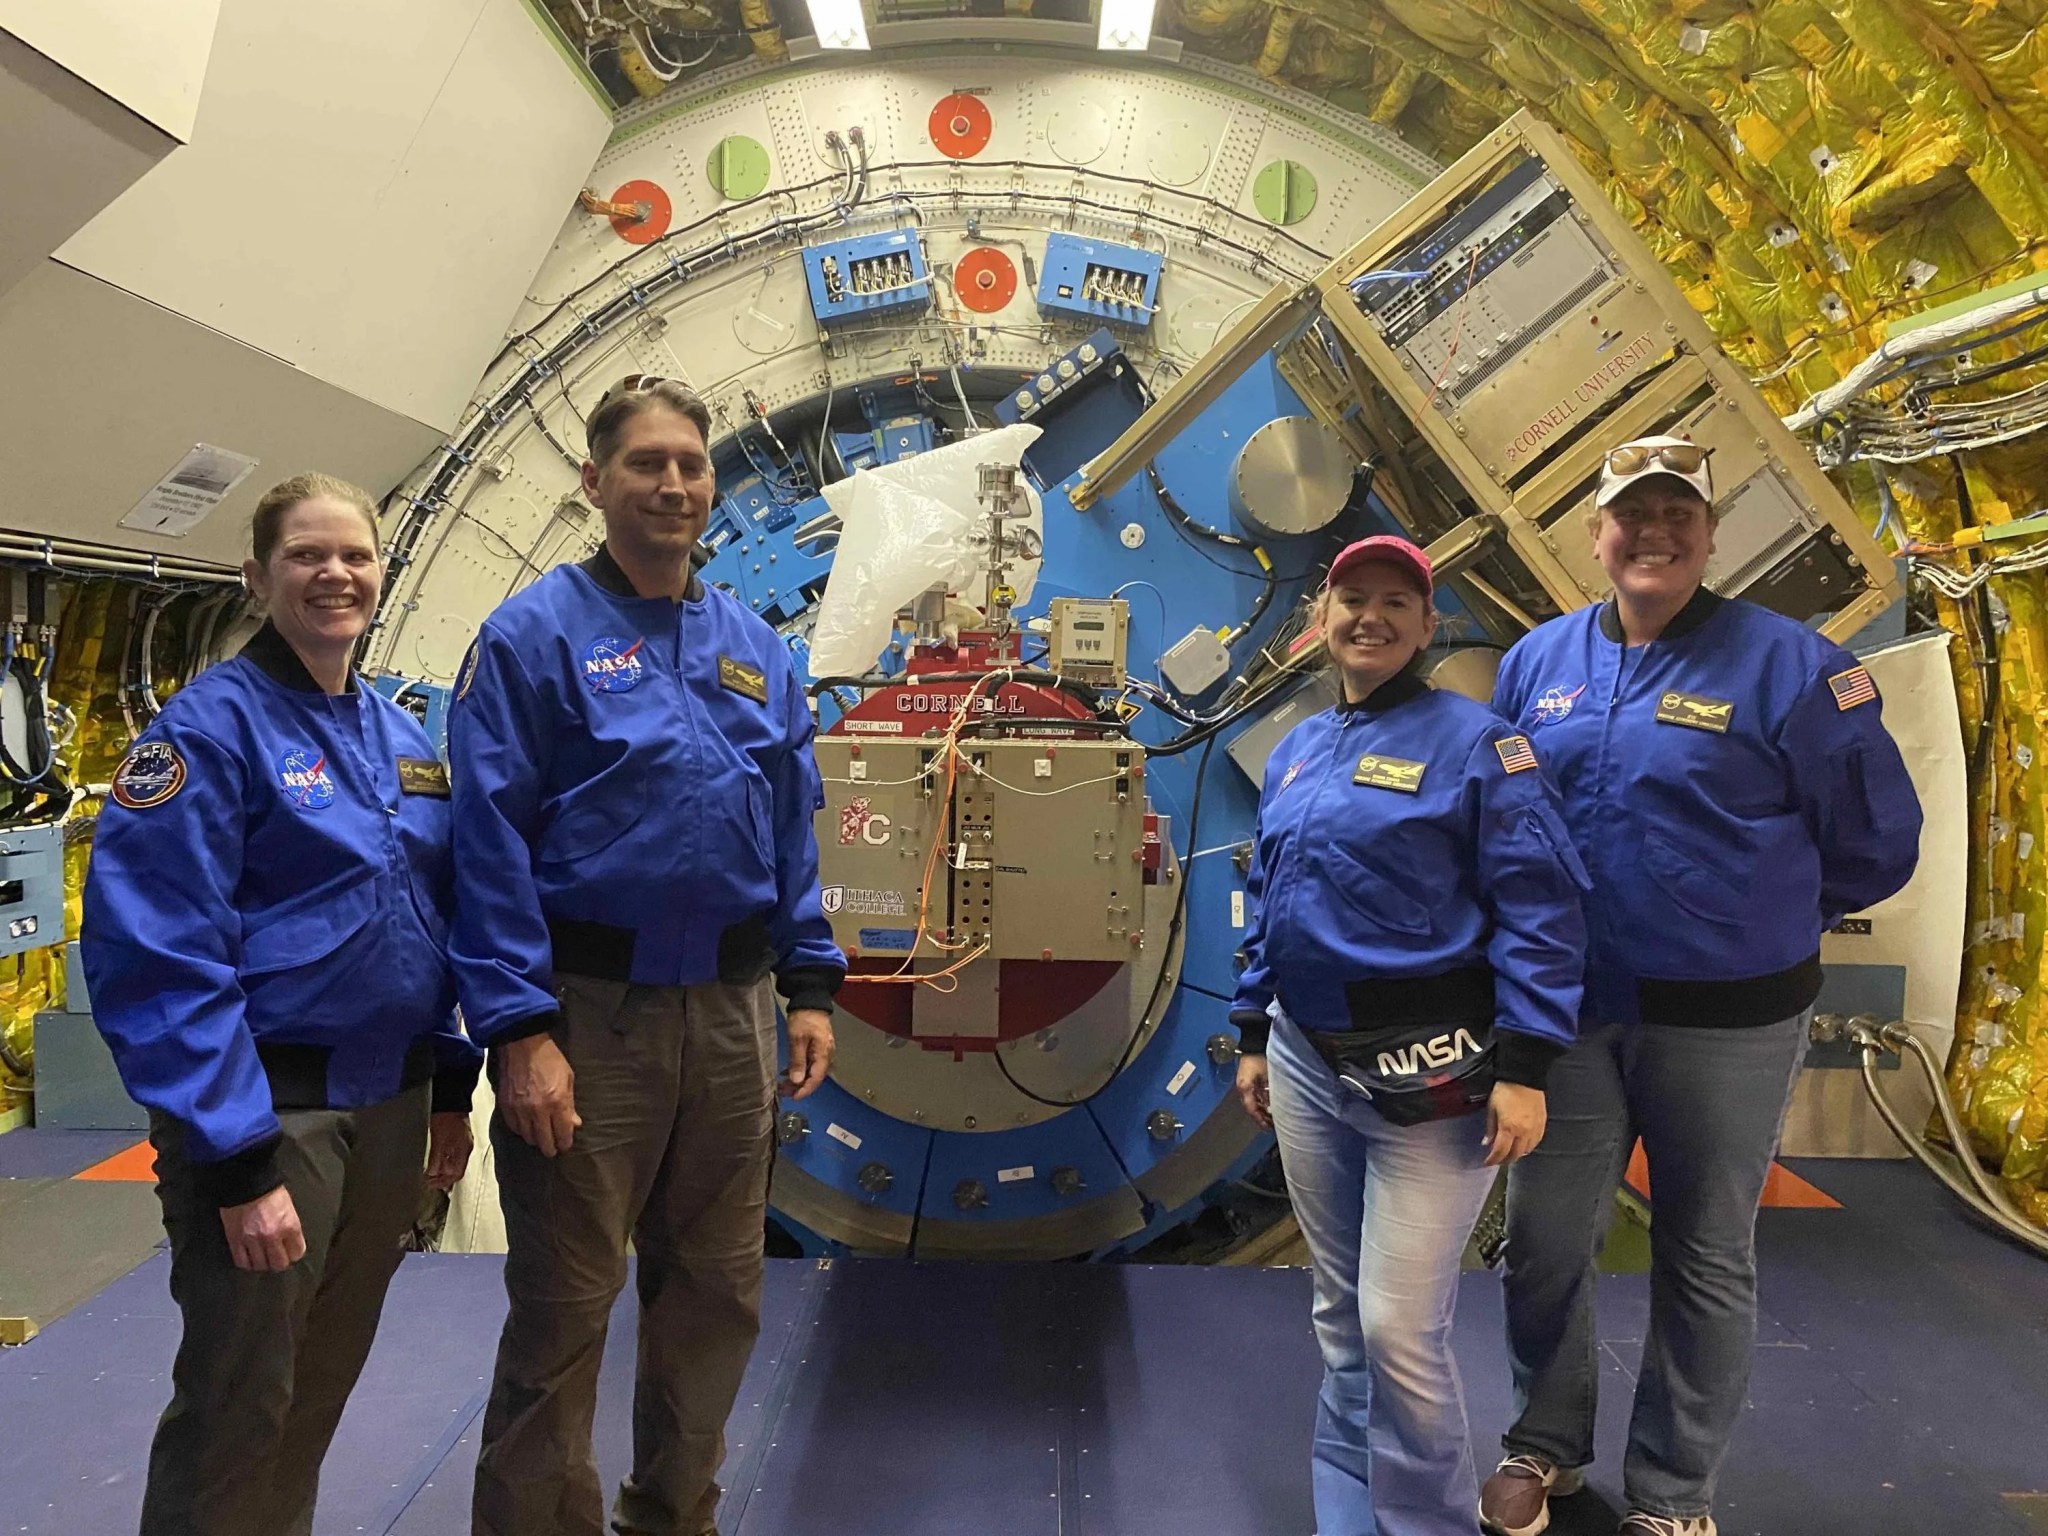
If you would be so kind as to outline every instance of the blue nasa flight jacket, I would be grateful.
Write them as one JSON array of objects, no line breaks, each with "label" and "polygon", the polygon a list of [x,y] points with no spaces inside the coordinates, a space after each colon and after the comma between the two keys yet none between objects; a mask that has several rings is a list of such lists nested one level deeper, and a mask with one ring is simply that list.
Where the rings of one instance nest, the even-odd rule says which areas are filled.
[{"label": "blue nasa flight jacket", "polygon": [[1796,1015],[1813,1002],[1820,988],[1819,938],[1823,928],[1900,890],[1916,867],[1920,806],[1898,749],[1883,726],[1877,688],[1853,656],[1804,625],[1741,600],[1724,599],[1702,588],[1654,642],[1629,649],[1612,601],[1548,621],[1510,649],[1497,678],[1495,708],[1529,735],[1560,784],[1567,824],[1593,879],[1585,1022],[1754,1027]]},{"label": "blue nasa flight jacket", "polygon": [[244,1203],[278,1186],[279,1109],[369,1107],[431,1077],[435,1111],[467,1111],[482,1057],[456,1026],[446,940],[452,893],[447,775],[422,728],[401,708],[353,678],[346,694],[327,696],[278,632],[266,624],[235,658],[211,668],[172,698],[118,768],[98,822],[84,895],[81,955],[95,1020],[134,1099],[183,1123],[203,1184],[221,1206]]},{"label": "blue nasa flight jacket", "polygon": [[558,1021],[557,972],[648,984],[754,983],[773,969],[788,1007],[828,1009],[847,968],[822,910],[813,814],[825,801],[810,745],[815,726],[785,645],[773,629],[728,594],[694,579],[684,600],[639,597],[605,548],[587,561],[553,568],[486,619],[459,678],[449,720],[459,892],[452,949],[466,1026],[479,1042],[496,1045],[542,1032]]},{"label": "blue nasa flight jacket", "polygon": [[1541,1088],[1551,1063],[1576,1037],[1585,939],[1580,897],[1586,880],[1529,741],[1508,729],[1484,706],[1403,673],[1359,701],[1311,716],[1287,734],[1267,763],[1248,884],[1251,913],[1243,949],[1247,960],[1230,1012],[1245,1052],[1264,1052],[1273,1000],[1305,1031],[1363,1030],[1395,1014],[1415,1019],[1474,1007],[1495,1025],[1497,1079]]}]

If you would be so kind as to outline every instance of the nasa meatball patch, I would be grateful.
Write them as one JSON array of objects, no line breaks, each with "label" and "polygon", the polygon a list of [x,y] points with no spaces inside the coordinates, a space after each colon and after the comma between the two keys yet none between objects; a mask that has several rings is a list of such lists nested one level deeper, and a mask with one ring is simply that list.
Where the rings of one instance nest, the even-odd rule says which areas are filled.
[{"label": "nasa meatball patch", "polygon": [[629,641],[616,637],[603,637],[592,642],[583,653],[580,665],[580,675],[593,694],[612,694],[629,692],[640,684],[646,674],[640,653],[645,643],[644,636]]},{"label": "nasa meatball patch", "polygon": [[186,763],[176,749],[166,742],[150,742],[136,746],[122,761],[112,778],[111,793],[114,800],[123,807],[140,810],[163,804],[179,793],[188,778]]},{"label": "nasa meatball patch", "polygon": [[325,754],[306,747],[289,747],[278,756],[276,766],[280,784],[287,799],[302,810],[321,810],[333,805],[336,795],[335,785],[327,771]]}]

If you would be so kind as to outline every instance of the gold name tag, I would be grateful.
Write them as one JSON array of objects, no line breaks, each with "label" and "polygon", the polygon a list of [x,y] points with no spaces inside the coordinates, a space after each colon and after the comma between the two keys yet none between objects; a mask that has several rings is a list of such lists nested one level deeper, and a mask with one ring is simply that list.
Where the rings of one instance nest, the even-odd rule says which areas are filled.
[{"label": "gold name tag", "polygon": [[450,796],[450,783],[446,765],[435,759],[397,758],[397,764],[401,793],[446,798]]},{"label": "gold name tag", "polygon": [[1733,702],[1670,691],[1662,694],[1654,718],[1658,722],[1718,733],[1725,733],[1732,722]]},{"label": "gold name tag", "polygon": [[1353,777],[1354,784],[1389,789],[1412,794],[1418,792],[1426,767],[1424,763],[1366,753],[1359,761]]},{"label": "gold name tag", "polygon": [[722,655],[718,661],[719,680],[722,687],[764,704],[768,701],[765,674],[760,670]]}]

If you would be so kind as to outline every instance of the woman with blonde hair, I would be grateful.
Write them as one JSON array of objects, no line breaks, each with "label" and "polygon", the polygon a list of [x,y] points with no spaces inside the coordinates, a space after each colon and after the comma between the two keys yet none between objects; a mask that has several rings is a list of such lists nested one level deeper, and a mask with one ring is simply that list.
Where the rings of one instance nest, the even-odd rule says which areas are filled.
[{"label": "woman with blonde hair", "polygon": [[1478,1488],[1449,1334],[1461,1254],[1499,1166],[1526,1155],[1544,1136],[1547,1068],[1573,1039],[1583,961],[1582,872],[1530,743],[1473,700],[1432,689],[1415,674],[1436,623],[1427,555],[1408,540],[1378,535],[1346,547],[1333,562],[1316,614],[1344,701],[1296,726],[1268,759],[1249,885],[1253,911],[1232,1018],[1242,1037],[1237,1090],[1250,1114],[1277,1130],[1290,1196],[1313,1262],[1315,1330],[1325,1365],[1311,1456],[1318,1536],[1470,1536]]},{"label": "woman with blonde hair", "polygon": [[185,1323],[167,1407],[152,1448],[141,1530],[148,1536],[309,1536],[321,1462],[376,1331],[385,1294],[427,1181],[445,1189],[462,1176],[471,1146],[467,1112],[481,1057],[456,1026],[445,942],[452,898],[447,773],[418,723],[352,673],[350,656],[376,608],[383,571],[373,504],[360,488],[311,473],[278,484],[258,504],[245,576],[269,617],[240,653],[179,691],[121,762],[99,821],[85,894],[81,949],[95,1016],[130,1094],[147,1108],[171,1261],[170,1288]]}]

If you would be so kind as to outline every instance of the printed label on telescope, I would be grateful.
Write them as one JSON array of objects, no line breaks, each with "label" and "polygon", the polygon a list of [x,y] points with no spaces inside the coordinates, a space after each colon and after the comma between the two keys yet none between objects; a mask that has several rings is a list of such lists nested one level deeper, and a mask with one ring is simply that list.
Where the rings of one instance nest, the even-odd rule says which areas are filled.
[{"label": "printed label on telescope", "polygon": [[1179,1095],[1196,1072],[1196,1067],[1194,1061],[1185,1061],[1167,1084],[1167,1092],[1171,1095]]},{"label": "printed label on telescope", "polygon": [[999,1183],[1007,1183],[1029,1181],[1035,1177],[1035,1169],[1030,1165],[1022,1166],[999,1170],[997,1176]]},{"label": "printed label on telescope", "polygon": [[827,1135],[851,1149],[857,1151],[862,1145],[862,1138],[835,1122],[827,1125]]},{"label": "printed label on telescope", "polygon": [[841,725],[846,732],[865,734],[902,734],[904,730],[904,722],[897,720],[875,720],[855,718],[842,719]]},{"label": "printed label on telescope", "polygon": [[1240,929],[1246,927],[1246,900],[1244,891],[1232,891],[1231,896],[1231,919],[1233,927]]},{"label": "printed label on telescope", "polygon": [[121,521],[121,526],[173,537],[183,537],[225,499],[258,464],[258,459],[205,444],[195,444]]}]

